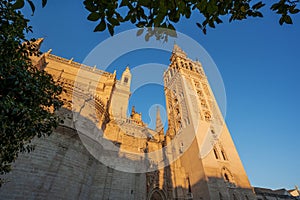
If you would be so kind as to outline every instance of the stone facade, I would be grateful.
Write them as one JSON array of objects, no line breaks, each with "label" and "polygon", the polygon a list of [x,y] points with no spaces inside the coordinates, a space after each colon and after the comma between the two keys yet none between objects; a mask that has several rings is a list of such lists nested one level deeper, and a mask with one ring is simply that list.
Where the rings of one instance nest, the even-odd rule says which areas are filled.
[{"label": "stone facade", "polygon": [[[248,200],[256,198],[247,176],[215,99],[200,62],[189,59],[183,50],[174,45],[169,67],[164,74],[165,92],[168,120],[168,129],[165,134],[160,118],[159,110],[157,114],[156,130],[151,130],[142,120],[142,116],[132,107],[131,116],[127,117],[127,110],[130,93],[131,73],[129,67],[124,71],[120,80],[116,80],[116,73],[109,73],[53,55],[48,51],[38,58],[32,58],[35,65],[51,74],[56,81],[63,85],[64,91],[62,97],[66,104],[59,114],[64,118],[64,122],[50,137],[35,139],[36,148],[34,152],[20,155],[11,173],[4,176],[7,182],[0,190],[0,199],[159,199],[180,199],[227,200],[231,199]],[[144,161],[149,170],[143,173],[134,173],[118,171],[118,166],[107,166],[95,158],[110,159],[112,154],[122,157],[124,162],[137,163]],[[89,138],[104,139],[113,143],[120,150],[112,151],[100,147],[92,157],[90,148],[82,144],[82,139],[80,135],[85,135],[87,142],[93,146],[95,141]],[[76,127],[77,117],[81,116],[94,124],[104,132],[91,131],[86,135]],[[151,152],[160,152],[156,160],[152,160]],[[132,169],[140,165],[132,164]],[[121,162],[117,158],[116,163]]]}]

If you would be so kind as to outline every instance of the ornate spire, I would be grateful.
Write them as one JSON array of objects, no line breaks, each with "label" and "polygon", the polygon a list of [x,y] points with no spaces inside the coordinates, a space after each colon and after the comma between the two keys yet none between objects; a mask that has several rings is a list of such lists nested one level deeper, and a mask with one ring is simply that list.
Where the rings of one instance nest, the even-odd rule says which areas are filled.
[{"label": "ornate spire", "polygon": [[135,109],[135,106],[132,106],[131,114],[131,118],[136,112]]},{"label": "ornate spire", "polygon": [[160,115],[160,110],[158,106],[157,105],[156,120],[156,129],[154,129],[158,132],[161,132],[163,130],[163,126]]},{"label": "ornate spire", "polygon": [[173,49],[172,53],[178,55],[176,56],[180,56],[186,58],[187,56],[185,52],[175,43]]},{"label": "ornate spire", "polygon": [[44,38],[40,38],[36,39],[33,43],[35,45],[35,49],[39,50],[41,45],[44,40]]}]

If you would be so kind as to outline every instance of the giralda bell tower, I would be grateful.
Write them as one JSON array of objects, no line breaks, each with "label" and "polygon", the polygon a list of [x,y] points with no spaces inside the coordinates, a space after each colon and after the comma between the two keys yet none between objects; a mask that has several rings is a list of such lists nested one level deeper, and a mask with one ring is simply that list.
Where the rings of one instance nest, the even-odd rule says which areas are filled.
[{"label": "giralda bell tower", "polygon": [[171,181],[174,189],[171,198],[176,199],[201,199],[222,200],[237,199],[242,200],[255,199],[254,193],[236,149],[209,84],[200,62],[189,59],[186,54],[179,46],[175,44],[170,60],[171,62],[164,74],[164,78],[166,101],[168,120],[168,129],[166,135],[166,144],[173,142],[176,147],[167,154],[171,156],[179,152],[180,157],[173,162],[170,166]]}]

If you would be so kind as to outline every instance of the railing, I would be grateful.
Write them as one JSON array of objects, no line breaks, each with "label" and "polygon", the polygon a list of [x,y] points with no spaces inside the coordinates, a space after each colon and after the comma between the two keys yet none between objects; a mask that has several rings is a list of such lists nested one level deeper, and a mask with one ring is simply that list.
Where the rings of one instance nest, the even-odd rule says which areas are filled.
[{"label": "railing", "polygon": [[81,69],[88,71],[93,72],[97,74],[104,75],[104,76],[113,78],[114,76],[115,75],[108,72],[98,69],[94,67],[94,68],[87,65],[76,62],[72,60],[67,60],[69,59],[64,58],[51,54],[50,54],[46,57],[54,60],[55,60],[62,63],[68,64]]}]

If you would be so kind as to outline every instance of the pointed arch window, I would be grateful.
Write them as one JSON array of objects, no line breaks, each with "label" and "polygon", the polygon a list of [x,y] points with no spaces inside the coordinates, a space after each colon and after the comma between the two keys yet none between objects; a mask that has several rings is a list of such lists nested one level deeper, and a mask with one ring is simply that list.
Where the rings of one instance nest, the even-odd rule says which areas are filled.
[{"label": "pointed arch window", "polygon": [[221,153],[224,160],[228,160],[226,154],[224,150],[222,148]]},{"label": "pointed arch window", "polygon": [[227,173],[224,173],[224,175],[225,181],[229,182],[230,181],[229,177]]},{"label": "pointed arch window", "polygon": [[189,62],[190,70],[194,71],[193,70],[193,65],[190,63]]},{"label": "pointed arch window", "polygon": [[181,60],[181,67],[184,67],[184,64]]},{"label": "pointed arch window", "polygon": [[213,151],[216,159],[219,159],[219,156],[217,151],[215,147],[213,150]]},{"label": "pointed arch window", "polygon": [[227,182],[231,184],[234,184],[234,178],[231,172],[224,166],[222,169],[222,176],[225,182]]},{"label": "pointed arch window", "polygon": [[173,69],[171,67],[170,71],[170,75],[172,78],[173,74]]},{"label": "pointed arch window", "polygon": [[125,77],[124,79],[124,83],[128,83],[128,77]]}]

